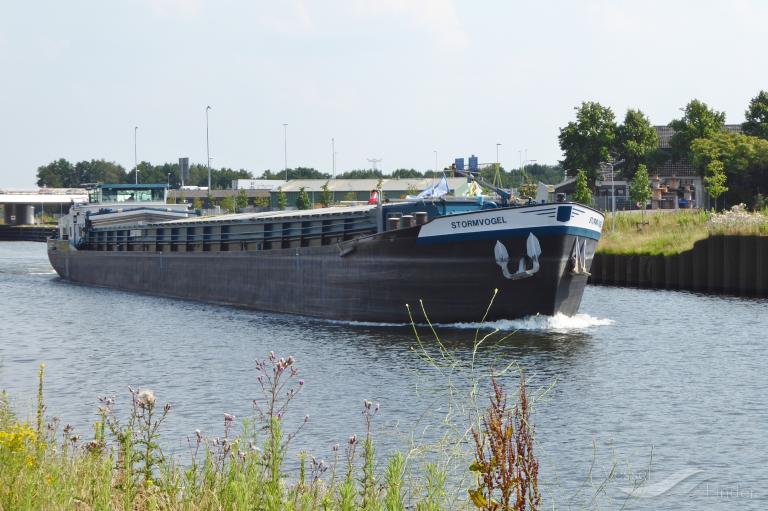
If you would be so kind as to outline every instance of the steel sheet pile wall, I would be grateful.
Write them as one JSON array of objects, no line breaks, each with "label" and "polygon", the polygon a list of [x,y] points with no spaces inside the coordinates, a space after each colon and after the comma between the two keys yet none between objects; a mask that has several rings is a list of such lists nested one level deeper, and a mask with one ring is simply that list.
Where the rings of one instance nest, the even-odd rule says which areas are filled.
[{"label": "steel sheet pile wall", "polygon": [[0,225],[0,241],[30,241],[45,242],[47,238],[55,236],[57,231],[55,227],[43,226],[25,226],[21,227],[17,226],[10,226]]},{"label": "steel sheet pile wall", "polygon": [[659,255],[595,254],[591,271],[591,283],[598,284],[684,290],[757,296],[768,296],[768,236],[728,236],[718,235],[695,243],[693,250],[670,256]]}]

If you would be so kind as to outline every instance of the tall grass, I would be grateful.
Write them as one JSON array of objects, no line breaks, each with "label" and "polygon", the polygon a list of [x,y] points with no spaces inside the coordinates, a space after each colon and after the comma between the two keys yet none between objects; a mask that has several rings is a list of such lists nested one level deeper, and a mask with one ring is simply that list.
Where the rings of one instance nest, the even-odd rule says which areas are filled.
[{"label": "tall grass", "polygon": [[[62,429],[58,420],[45,422],[44,385],[44,365],[40,366],[35,424],[20,420],[14,412],[4,391],[0,398],[0,511],[21,510],[220,510],[295,510],[434,511],[451,508],[512,509],[538,509],[538,500],[525,500],[523,507],[499,507],[492,488],[486,488],[484,503],[468,497],[467,489],[476,488],[482,479],[462,458],[467,483],[463,499],[451,499],[447,489],[449,473],[435,460],[419,464],[410,453],[396,452],[382,460],[376,453],[375,438],[379,405],[366,400],[362,406],[364,437],[350,436],[345,443],[334,447],[330,463],[301,452],[298,469],[289,469],[289,445],[309,419],[306,415],[297,429],[286,431],[284,419],[294,398],[305,388],[293,357],[281,358],[272,353],[255,365],[261,395],[254,401],[254,417],[242,421],[241,434],[234,435],[236,417],[224,413],[224,434],[220,437],[206,437],[198,430],[190,440],[189,460],[166,457],[158,441],[162,426],[173,410],[169,404],[161,405],[152,390],[129,388],[130,406],[120,419],[116,397],[101,397],[92,435],[86,440],[66,424]],[[499,432],[489,427],[492,410],[498,410],[500,401],[507,402],[502,387],[494,385],[488,410],[474,403],[470,408],[478,413],[461,432],[465,440],[470,431],[480,446],[497,444]],[[525,386],[520,385],[521,415],[515,412],[515,423],[504,429],[504,441],[527,446],[526,458],[535,461]],[[530,479],[523,480],[518,468],[505,475],[505,490],[529,495]],[[441,360],[433,361],[444,370],[453,356],[440,345]],[[473,467],[482,461],[489,470],[487,460],[478,458]],[[476,337],[475,351],[484,339]],[[476,397],[480,389],[473,386],[472,393]],[[479,446],[476,453],[487,452]]]},{"label": "tall grass", "polygon": [[715,213],[702,210],[680,210],[672,212],[653,211],[642,214],[635,212],[617,212],[614,223],[609,215],[606,219],[602,236],[598,246],[598,252],[609,254],[635,254],[668,255],[680,253],[692,249],[695,242],[706,238],[711,235],[768,235],[768,215],[763,212],[748,213],[742,206],[737,206],[724,213]]}]

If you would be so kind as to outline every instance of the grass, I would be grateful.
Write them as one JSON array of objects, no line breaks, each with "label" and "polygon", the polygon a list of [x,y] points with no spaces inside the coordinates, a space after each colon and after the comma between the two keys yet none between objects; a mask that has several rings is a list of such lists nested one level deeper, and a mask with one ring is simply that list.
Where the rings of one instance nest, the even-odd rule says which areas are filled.
[{"label": "grass", "polygon": [[537,461],[533,454],[533,427],[530,421],[530,400],[522,378],[514,404],[508,407],[506,391],[493,379],[489,407],[480,410],[465,428],[463,438],[473,437],[476,454],[474,464],[462,459],[468,482],[463,499],[452,499],[447,488],[448,472],[433,461],[420,463],[409,453],[395,453],[383,460],[376,455],[374,422],[380,411],[379,405],[366,400],[362,407],[364,437],[353,435],[333,448],[333,458],[329,463],[302,452],[298,469],[287,469],[290,444],[308,420],[307,416],[295,431],[285,431],[283,419],[293,399],[305,388],[292,357],[281,358],[272,353],[256,363],[256,380],[261,391],[254,403],[254,416],[242,422],[242,433],[234,435],[236,418],[224,413],[224,435],[211,439],[196,431],[190,442],[190,456],[187,462],[165,457],[158,441],[163,424],[173,410],[169,404],[162,406],[151,390],[130,390],[130,408],[119,418],[114,397],[101,398],[92,438],[85,440],[68,425],[61,428],[57,419],[47,423],[44,399],[44,365],[40,365],[37,407],[32,423],[18,419],[4,391],[0,397],[0,511],[21,510],[246,510],[298,510],[435,511],[452,508],[530,510],[539,509]]},{"label": "grass", "polygon": [[642,214],[635,212],[617,212],[615,220],[615,230],[611,230],[611,221],[610,213],[606,218],[603,234],[598,246],[598,252],[608,254],[633,254],[666,255],[676,254],[692,249],[695,242],[713,235],[768,235],[768,211],[749,213],[739,206],[722,213],[714,213],[701,210],[681,210],[673,212],[665,212],[655,211]]}]

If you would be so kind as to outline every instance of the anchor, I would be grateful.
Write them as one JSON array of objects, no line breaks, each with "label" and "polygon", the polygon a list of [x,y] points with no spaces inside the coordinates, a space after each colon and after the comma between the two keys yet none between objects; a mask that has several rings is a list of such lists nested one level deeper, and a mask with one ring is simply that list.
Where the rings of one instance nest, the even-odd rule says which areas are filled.
[{"label": "anchor", "polygon": [[586,238],[581,245],[577,236],[574,243],[569,261],[570,273],[573,277],[579,275],[588,276],[592,275],[587,271],[586,260]]},{"label": "anchor", "polygon": [[[517,280],[531,277],[540,270],[539,256],[541,255],[541,249],[539,241],[533,233],[529,233],[526,243],[526,255],[520,258],[518,265],[518,270],[514,273],[510,273],[508,266],[510,258],[507,249],[501,242],[497,240],[494,250],[495,260],[500,267],[505,278],[512,280]],[[531,259],[531,268],[526,268],[527,259]]]}]

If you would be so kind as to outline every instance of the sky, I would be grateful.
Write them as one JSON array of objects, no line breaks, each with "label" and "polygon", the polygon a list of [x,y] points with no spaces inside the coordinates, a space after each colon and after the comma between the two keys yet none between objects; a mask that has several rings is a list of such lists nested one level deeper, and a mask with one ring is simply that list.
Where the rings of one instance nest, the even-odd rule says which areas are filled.
[{"label": "sky", "polygon": [[766,60],[768,3],[762,0],[697,1],[679,0],[549,0],[529,3],[510,0],[228,0],[20,1],[0,0],[0,188],[34,187],[36,168],[61,157],[73,162],[101,158],[133,168],[135,135],[138,160],[159,164],[187,156],[193,162],[206,162],[206,106],[210,106],[208,127],[212,165],[260,172],[284,168],[286,137],[288,167],[307,166],[331,173],[334,138],[337,172],[371,166],[367,159],[382,159],[377,167],[387,172],[397,168],[431,169],[448,166],[455,157],[478,155],[481,162],[495,162],[497,146],[502,166],[516,169],[524,158],[552,164],[563,158],[556,139],[560,128],[574,119],[574,108],[584,101],[597,101],[612,108],[620,121],[627,108],[640,108],[656,124],[668,124],[693,97],[726,114],[728,123],[741,123],[749,100],[768,85]]}]

